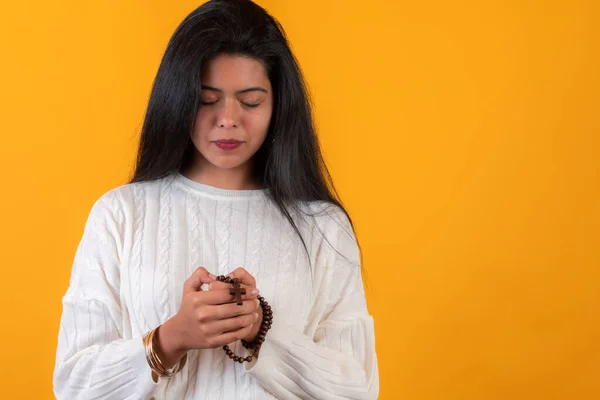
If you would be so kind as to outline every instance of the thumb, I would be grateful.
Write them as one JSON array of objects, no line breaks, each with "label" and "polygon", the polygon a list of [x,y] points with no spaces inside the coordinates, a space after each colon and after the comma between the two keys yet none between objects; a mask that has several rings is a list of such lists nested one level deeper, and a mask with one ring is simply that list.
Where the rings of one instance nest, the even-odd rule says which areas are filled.
[{"label": "thumb", "polygon": [[202,291],[201,286],[204,284],[208,284],[214,281],[213,275],[208,272],[204,267],[198,267],[192,274],[189,278],[185,281],[183,291],[184,293]]}]

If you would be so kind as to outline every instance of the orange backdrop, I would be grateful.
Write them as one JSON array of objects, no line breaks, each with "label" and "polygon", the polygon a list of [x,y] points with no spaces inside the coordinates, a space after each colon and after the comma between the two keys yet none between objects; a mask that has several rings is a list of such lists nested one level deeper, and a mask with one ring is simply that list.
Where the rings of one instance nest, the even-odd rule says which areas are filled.
[{"label": "orange backdrop", "polygon": [[[381,378],[381,400],[600,399],[600,125],[598,117],[600,106],[600,9],[597,1],[469,0],[447,1],[261,0],[284,24],[310,85],[325,154],[343,198],[356,223],[367,272],[369,306],[375,318]],[[91,205],[105,191],[127,181],[150,87],[169,35],[198,1],[115,0],[104,2],[57,0],[3,3],[0,30],[4,58],[0,65],[2,146],[0,150],[3,276],[0,280],[0,302],[5,306],[0,333],[3,399],[51,399],[53,366],[62,296],[67,287],[73,256]]]}]

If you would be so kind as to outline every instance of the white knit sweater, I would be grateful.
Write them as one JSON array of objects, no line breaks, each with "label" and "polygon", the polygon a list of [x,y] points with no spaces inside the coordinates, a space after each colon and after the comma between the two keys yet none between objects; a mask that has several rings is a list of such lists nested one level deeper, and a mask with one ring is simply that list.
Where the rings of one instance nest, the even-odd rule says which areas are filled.
[{"label": "white knit sweater", "polygon": [[[304,209],[316,215],[298,224],[310,253],[310,264],[303,245],[293,229],[262,190],[228,190],[200,184],[176,173],[157,181],[123,185],[104,194],[92,207],[74,260],[70,285],[64,297],[54,377],[54,391],[58,400],[97,399],[320,399],[376,399],[379,389],[379,383],[373,321],[367,310],[360,271],[359,252],[347,218],[339,208],[323,203],[304,204]],[[199,265],[216,275],[229,273],[241,265],[256,278],[258,287],[273,309],[274,321],[256,362],[240,365],[229,360],[222,349],[190,350],[184,370],[172,378],[153,382],[141,338],[147,332],[176,314],[180,306],[183,283]],[[237,342],[232,348],[237,354],[247,354]]]}]

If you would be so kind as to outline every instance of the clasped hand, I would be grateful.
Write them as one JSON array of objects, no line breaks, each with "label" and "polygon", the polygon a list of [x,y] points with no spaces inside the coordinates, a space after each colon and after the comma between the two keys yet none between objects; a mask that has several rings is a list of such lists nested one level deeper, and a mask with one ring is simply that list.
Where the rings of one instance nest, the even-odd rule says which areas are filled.
[{"label": "clasped hand", "polygon": [[[184,284],[182,302],[178,313],[162,325],[159,331],[159,337],[161,352],[167,358],[177,359],[190,349],[199,349],[218,348],[242,339],[252,343],[259,333],[262,319],[262,310],[257,299],[259,293],[254,277],[241,267],[226,276],[239,279],[241,288],[246,288],[246,294],[242,295],[243,305],[237,305],[233,295],[229,293],[233,285],[215,280],[217,276],[210,274],[205,268],[200,267],[192,274]],[[205,284],[209,286],[207,290],[201,289]]]}]

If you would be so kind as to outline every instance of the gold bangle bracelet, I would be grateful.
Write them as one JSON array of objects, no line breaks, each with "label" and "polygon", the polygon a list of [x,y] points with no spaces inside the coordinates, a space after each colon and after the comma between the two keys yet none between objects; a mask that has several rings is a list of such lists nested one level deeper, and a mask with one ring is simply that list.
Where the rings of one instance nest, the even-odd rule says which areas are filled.
[{"label": "gold bangle bracelet", "polygon": [[160,377],[172,377],[183,369],[187,360],[187,352],[174,367],[172,371],[169,371],[164,365],[154,350],[155,340],[154,341],[155,335],[160,326],[143,335],[143,343],[145,348],[147,361],[153,373]]}]

